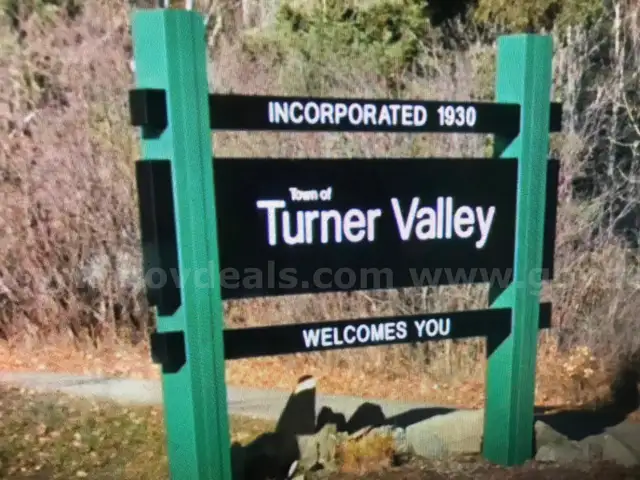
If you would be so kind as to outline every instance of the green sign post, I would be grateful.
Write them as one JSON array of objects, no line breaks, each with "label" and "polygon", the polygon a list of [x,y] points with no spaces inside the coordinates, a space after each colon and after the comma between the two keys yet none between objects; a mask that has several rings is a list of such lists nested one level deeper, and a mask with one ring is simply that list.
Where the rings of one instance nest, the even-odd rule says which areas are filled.
[{"label": "green sign post", "polygon": [[542,252],[545,206],[541,200],[546,190],[546,168],[549,146],[550,95],[552,82],[552,44],[550,36],[517,35],[499,39],[496,90],[497,101],[521,104],[521,126],[519,135],[508,137],[495,137],[494,155],[501,157],[518,157],[519,163],[516,239],[516,253],[514,261],[514,281],[505,288],[492,285],[490,294],[493,307],[510,307],[512,311],[512,326],[510,334],[505,338],[488,336],[488,368],[486,378],[486,401],[484,439],[484,456],[489,460],[502,465],[520,464],[531,458],[533,451],[534,400],[538,331],[535,321],[538,317],[542,271]]},{"label": "green sign post", "polygon": [[[537,331],[550,326],[550,304],[540,304],[540,281],[552,279],[558,169],[558,163],[549,159],[549,131],[560,131],[559,105],[550,103],[552,44],[547,36],[518,35],[499,38],[496,103],[212,95],[208,90],[204,21],[199,13],[181,10],[142,10],[132,16],[136,87],[130,94],[132,125],[142,127],[142,160],[136,162],[145,278],[149,303],[157,308],[157,330],[152,339],[153,358],[161,364],[170,472],[173,480],[232,480],[224,359],[332,349],[486,336],[489,350],[485,407],[484,457],[503,466],[521,463],[532,457],[533,422]],[[413,267],[425,267],[430,275],[428,285],[492,282],[490,308],[483,311],[434,313],[405,317],[224,330],[222,301],[229,298],[417,286]],[[211,130],[495,133],[495,156],[501,159],[461,159],[454,169],[445,159],[264,160],[212,158]],[[390,273],[385,284],[366,275],[383,272]]]},{"label": "green sign post", "polygon": [[[133,18],[134,55],[138,88],[161,89],[166,93],[165,129],[161,124],[142,126],[142,157],[148,159],[168,159],[170,190],[154,184],[146,192],[148,198],[157,199],[156,204],[168,200],[163,196],[172,195],[175,227],[174,235],[178,251],[177,268],[145,269],[147,284],[169,285],[171,275],[180,272],[177,296],[164,295],[157,313],[157,329],[159,333],[173,333],[178,335],[157,338],[177,341],[165,341],[165,348],[172,349],[184,342],[184,362],[178,356],[176,365],[163,366],[162,378],[169,462],[172,479],[231,479],[230,452],[222,330],[223,316],[219,281],[213,281],[211,288],[199,288],[193,280],[194,272],[205,271],[217,276],[218,270],[209,268],[218,264],[217,234],[216,230],[211,135],[209,124],[208,97],[204,21],[197,13],[178,10],[139,11]],[[172,244],[163,241],[163,233],[172,225],[160,225],[155,235],[160,241],[143,244],[145,258],[171,259]],[[138,166],[139,183],[145,171]],[[170,214],[166,212],[157,212],[159,216]]]}]

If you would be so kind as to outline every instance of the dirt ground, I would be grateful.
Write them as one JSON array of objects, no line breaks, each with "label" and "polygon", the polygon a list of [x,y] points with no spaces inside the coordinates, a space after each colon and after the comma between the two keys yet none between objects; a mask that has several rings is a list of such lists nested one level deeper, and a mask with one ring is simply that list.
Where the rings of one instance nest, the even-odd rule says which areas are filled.
[{"label": "dirt ground", "polygon": [[356,472],[350,473],[340,473],[332,476],[330,480],[354,480],[358,479],[377,480],[465,480],[469,479],[490,480],[527,480],[531,479],[568,480],[603,480],[615,479],[636,480],[640,479],[640,467],[630,468],[605,463],[587,466],[563,467],[540,464],[533,462],[523,466],[506,468],[489,465],[480,461],[475,460],[467,462],[450,462],[437,465],[424,462],[412,462],[404,466],[364,474]]},{"label": "dirt ground", "polygon": [[[2,427],[0,438],[0,478],[11,480],[67,480],[74,478],[137,480],[154,480],[167,477],[168,471],[162,410],[158,407],[134,407],[126,408],[107,402],[92,402],[55,394],[40,394],[16,388],[0,387],[0,420]],[[340,463],[341,472],[317,478],[324,480],[460,480],[464,479],[499,480],[553,479],[570,480],[640,479],[640,467],[628,468],[607,464],[567,467],[550,466],[533,462],[519,467],[505,468],[491,465],[476,457],[460,458],[437,462],[413,460],[399,467],[389,467],[382,451],[376,456],[373,451],[369,461],[357,464]],[[262,433],[271,429],[272,425],[268,422],[232,416],[230,424],[231,440],[244,446]]]}]

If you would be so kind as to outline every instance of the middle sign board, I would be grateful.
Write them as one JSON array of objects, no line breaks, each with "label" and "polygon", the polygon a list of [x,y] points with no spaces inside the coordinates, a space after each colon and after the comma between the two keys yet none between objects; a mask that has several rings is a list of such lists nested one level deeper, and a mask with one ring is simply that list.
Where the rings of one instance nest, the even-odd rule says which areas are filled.
[{"label": "middle sign board", "polygon": [[[221,287],[223,299],[295,294],[495,282],[509,283],[513,274],[518,176],[517,159],[397,158],[371,159],[271,159],[215,158],[214,169]],[[552,276],[558,172],[558,161],[550,160],[548,168],[543,273],[544,280]]]}]

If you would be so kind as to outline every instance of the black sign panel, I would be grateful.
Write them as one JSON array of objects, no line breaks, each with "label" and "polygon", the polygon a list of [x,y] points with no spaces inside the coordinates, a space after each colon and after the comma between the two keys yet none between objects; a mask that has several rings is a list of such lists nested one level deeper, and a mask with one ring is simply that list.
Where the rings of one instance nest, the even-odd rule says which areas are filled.
[{"label": "black sign panel", "polygon": [[[229,360],[242,358],[301,353],[317,351],[424,342],[486,336],[493,333],[509,334],[511,323],[511,309],[503,308],[405,316],[333,321],[251,328],[228,329],[224,331],[225,359]],[[540,307],[539,328],[549,328],[551,317],[551,303],[542,303]]]},{"label": "black sign panel", "polygon": [[[506,286],[511,279],[515,238],[517,163],[516,159],[385,159],[268,159],[216,159],[214,163],[222,292],[224,299],[308,293],[396,288],[414,286],[502,282]],[[545,269],[552,265],[552,253],[545,252]],[[553,225],[547,225],[547,236],[553,237]]]},{"label": "black sign panel", "polygon": [[520,106],[487,102],[423,101],[365,99],[258,96],[211,94],[210,98],[211,126],[212,130],[350,132],[409,132],[496,133],[504,135],[517,135],[520,125]]}]

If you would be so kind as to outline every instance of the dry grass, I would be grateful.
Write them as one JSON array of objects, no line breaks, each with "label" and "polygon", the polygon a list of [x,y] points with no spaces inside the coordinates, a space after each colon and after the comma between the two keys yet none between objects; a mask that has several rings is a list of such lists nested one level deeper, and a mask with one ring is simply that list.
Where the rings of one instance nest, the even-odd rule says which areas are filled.
[{"label": "dry grass", "polygon": [[361,438],[346,441],[339,445],[336,454],[343,473],[352,473],[362,475],[370,472],[388,468],[394,466],[394,462],[396,454],[394,440],[390,435],[368,435]]},{"label": "dry grass", "polygon": [[[137,155],[137,138],[127,119],[127,91],[133,83],[128,63],[131,48],[127,8],[106,0],[86,0],[82,14],[73,18],[61,14],[23,16],[19,33],[0,16],[0,188],[0,229],[3,233],[0,268],[0,335],[19,350],[4,347],[4,353],[22,351],[24,365],[33,365],[34,357],[49,365],[52,361],[38,351],[45,342],[60,349],[97,347],[123,341],[122,352],[143,341],[153,321],[142,294],[133,163]],[[554,304],[554,331],[540,335],[539,402],[584,402],[601,395],[611,371],[640,346],[639,324],[636,313],[640,303],[637,260],[607,229],[592,239],[590,232],[598,219],[596,202],[571,201],[571,180],[582,172],[581,158],[595,147],[602,125],[596,122],[612,103],[623,101],[614,72],[597,71],[599,92],[589,92],[592,102],[587,109],[577,103],[579,95],[567,96],[568,127],[553,139],[553,152],[562,162],[557,248],[557,280],[543,292]],[[335,393],[372,392],[371,378],[377,379],[379,393],[394,396],[406,390],[406,378],[416,380],[415,395],[421,398],[463,398],[470,403],[482,396],[485,353],[482,340],[427,344],[418,348],[403,346],[380,347],[285,358],[229,362],[228,373],[231,383],[289,388],[291,368],[313,372]],[[385,292],[323,295],[227,302],[226,323],[231,327],[485,307],[487,300],[487,287],[471,286]],[[337,63],[314,74],[312,87],[308,84],[305,60],[293,54],[277,61],[266,52],[256,60],[242,49],[237,38],[220,37],[211,81],[216,91],[281,94],[325,94],[347,96],[390,96],[383,81],[373,74]],[[317,134],[220,134],[213,136],[217,154],[227,156],[480,156],[486,153],[487,138],[472,136],[413,136]],[[492,49],[473,42],[468,51],[448,52],[429,79],[405,76],[406,96],[455,99],[480,98],[491,83]],[[559,49],[555,58],[559,92],[594,72],[587,56],[591,39],[582,37]],[[590,351],[575,374],[564,367],[580,346]],[[630,42],[629,55],[639,56],[637,43]],[[105,371],[111,362],[102,361]]]},{"label": "dry grass", "polygon": [[167,476],[162,415],[161,410],[136,408],[126,409],[107,404],[94,404],[58,396],[35,395],[28,392],[3,387],[0,391],[0,413],[3,425],[3,434],[0,440],[0,475],[4,478],[27,478],[68,479],[85,477],[105,479],[112,478],[162,478]]},{"label": "dry grass", "polygon": [[[113,479],[152,479],[167,478],[168,472],[163,416],[162,408],[153,407],[124,407],[107,402],[96,402],[69,397],[59,394],[43,394],[10,387],[0,386],[0,416],[4,431],[0,439],[0,477],[10,479],[53,479],[68,480],[72,478]],[[273,429],[273,423],[241,417],[231,417],[230,422],[230,441],[245,445],[262,433]]]}]

